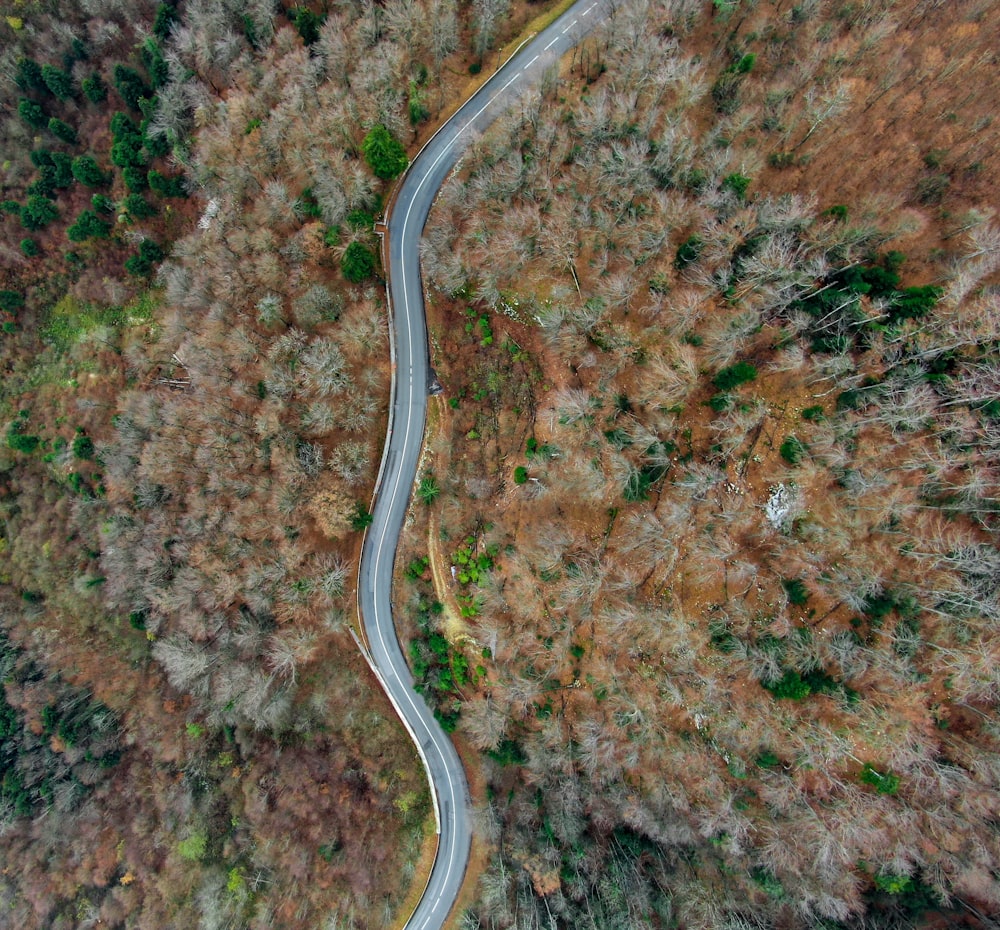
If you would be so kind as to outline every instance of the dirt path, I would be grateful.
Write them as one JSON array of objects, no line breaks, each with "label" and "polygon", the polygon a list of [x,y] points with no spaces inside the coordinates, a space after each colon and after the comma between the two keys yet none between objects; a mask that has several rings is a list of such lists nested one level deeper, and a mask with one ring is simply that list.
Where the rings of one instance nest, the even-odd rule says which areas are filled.
[{"label": "dirt path", "polygon": [[[468,637],[467,627],[454,594],[454,583],[451,577],[451,567],[450,560],[441,543],[439,529],[440,522],[438,513],[432,510],[429,517],[427,536],[428,556],[436,597],[444,607],[442,618],[445,634],[453,642]],[[425,439],[424,458],[432,454],[430,450],[438,433],[444,434],[448,413],[443,396],[439,395],[432,398],[429,404]],[[439,472],[447,467],[447,455],[440,451],[434,458],[434,469]]]}]

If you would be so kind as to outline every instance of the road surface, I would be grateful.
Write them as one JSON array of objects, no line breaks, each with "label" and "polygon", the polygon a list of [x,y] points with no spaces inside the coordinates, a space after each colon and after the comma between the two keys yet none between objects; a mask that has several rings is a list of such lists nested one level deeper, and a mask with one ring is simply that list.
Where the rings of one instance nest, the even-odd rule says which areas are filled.
[{"label": "road surface", "polygon": [[413,682],[398,641],[392,617],[391,586],[395,553],[415,477],[423,436],[430,379],[429,353],[419,262],[419,242],[433,200],[464,147],[527,89],[539,83],[546,69],[608,15],[603,0],[580,0],[525,45],[446,122],[415,159],[401,185],[387,221],[390,302],[394,368],[392,404],[388,434],[376,490],[373,521],[366,535],[359,571],[359,600],[371,664],[415,743],[428,775],[439,834],[437,853],[425,891],[404,930],[441,930],[458,895],[467,867],[471,843],[469,792],[463,767],[453,745],[421,697],[413,691]]}]

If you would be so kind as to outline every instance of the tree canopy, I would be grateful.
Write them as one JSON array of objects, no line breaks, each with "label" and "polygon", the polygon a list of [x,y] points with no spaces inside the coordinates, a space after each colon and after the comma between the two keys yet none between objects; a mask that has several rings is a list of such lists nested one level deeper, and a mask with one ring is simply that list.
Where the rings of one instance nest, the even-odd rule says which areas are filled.
[{"label": "tree canopy", "polygon": [[396,140],[384,125],[378,123],[365,137],[362,147],[366,161],[378,178],[391,181],[404,171],[409,163],[405,150],[400,142]]}]

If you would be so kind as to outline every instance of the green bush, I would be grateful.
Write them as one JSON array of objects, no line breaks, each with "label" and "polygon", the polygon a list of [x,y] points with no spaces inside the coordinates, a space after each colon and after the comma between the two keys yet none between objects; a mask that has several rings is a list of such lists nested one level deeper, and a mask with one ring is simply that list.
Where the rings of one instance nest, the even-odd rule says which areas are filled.
[{"label": "green bush", "polygon": [[72,169],[73,160],[71,156],[66,153],[60,152],[53,152],[51,155],[51,168],[53,181],[56,187],[62,189],[70,187],[74,181]]},{"label": "green bush", "polygon": [[132,193],[141,193],[148,189],[148,181],[147,172],[138,166],[127,166],[122,168],[122,176],[127,188]]},{"label": "green bush", "polygon": [[768,682],[762,682],[764,688],[768,690],[777,699],[801,700],[807,697],[812,693],[812,689],[808,683],[804,681],[799,673],[793,670],[786,670],[781,678]]},{"label": "green bush", "polygon": [[125,263],[125,269],[130,275],[143,276],[150,274],[154,264],[164,259],[164,251],[154,240],[146,239],[140,244],[139,253],[128,258]]},{"label": "green bush", "polygon": [[91,103],[98,105],[102,103],[107,99],[108,91],[104,81],[98,73],[95,72],[81,82],[81,87],[84,94]]},{"label": "green bush", "polygon": [[934,307],[943,292],[940,287],[929,285],[920,287],[908,287],[904,289],[895,296],[889,311],[890,321],[894,323],[906,319],[914,319],[924,316]]},{"label": "green bush", "polygon": [[67,237],[74,242],[80,242],[90,238],[108,238],[112,226],[102,220],[91,210],[85,209],[80,214],[75,222],[66,229]]},{"label": "green bush", "polygon": [[167,177],[152,168],[147,174],[147,180],[150,188],[161,197],[170,198],[183,198],[187,196],[182,177]]},{"label": "green bush", "polygon": [[20,240],[19,246],[23,254],[27,257],[31,258],[39,254],[40,248],[37,242],[30,238],[24,238]]},{"label": "green bush", "polygon": [[774,768],[781,764],[781,760],[779,756],[770,749],[764,749],[757,757],[755,761],[757,766],[763,768]]},{"label": "green bush", "polygon": [[192,834],[178,844],[178,852],[183,859],[192,862],[196,862],[201,860],[205,857],[207,850],[207,835],[203,832],[198,831]]},{"label": "green bush", "polygon": [[71,126],[65,122],[55,117],[51,117],[48,121],[47,125],[50,132],[60,140],[68,144],[73,145],[78,142],[78,136],[76,130]]},{"label": "green bush", "polygon": [[351,519],[351,526],[354,531],[363,531],[373,523],[373,517],[366,507],[361,501],[357,501],[355,505],[355,509]]},{"label": "green bush", "polygon": [[528,479],[528,473],[526,468],[522,466],[517,466],[514,470],[513,476],[515,484],[522,485],[526,483]]},{"label": "green bush", "polygon": [[130,109],[139,110],[139,99],[151,96],[151,91],[139,73],[133,69],[124,65],[116,64],[113,70],[112,76],[115,87],[123,101]]},{"label": "green bush", "polygon": [[809,598],[809,593],[804,583],[801,579],[796,578],[792,579],[782,579],[782,585],[788,597],[789,603],[796,606],[804,606],[807,602]]},{"label": "green bush", "polygon": [[437,499],[441,491],[436,479],[433,475],[426,475],[420,482],[417,489],[417,495],[425,504],[430,505]]},{"label": "green bush", "polygon": [[42,91],[47,89],[43,79],[41,67],[33,60],[25,57],[17,59],[14,80],[17,87],[23,91],[34,90]]},{"label": "green bush", "polygon": [[308,46],[313,44],[318,40],[320,27],[326,18],[305,7],[296,7],[289,11],[289,17],[302,39],[304,44]]},{"label": "green bush", "polygon": [[808,447],[793,435],[786,438],[782,443],[779,450],[782,458],[790,465],[795,465],[799,464]]},{"label": "green bush", "polygon": [[404,171],[408,164],[408,159],[404,148],[400,142],[394,138],[384,125],[378,124],[372,128],[363,141],[362,148],[366,161],[376,177],[385,180],[392,180]]},{"label": "green bush", "polygon": [[157,7],[154,19],[153,30],[154,35],[162,41],[166,41],[170,36],[172,27],[180,21],[178,14],[174,6],[169,3],[160,3]]},{"label": "green bush", "polygon": [[751,182],[750,178],[738,173],[732,173],[723,178],[720,189],[732,192],[740,202],[745,202],[746,198],[746,192]]},{"label": "green bush", "polygon": [[32,127],[38,129],[44,128],[47,125],[48,119],[44,111],[40,105],[32,101],[25,98],[21,98],[18,103],[18,113],[22,120]]},{"label": "green bush", "polygon": [[37,436],[26,434],[24,431],[26,427],[26,418],[23,414],[10,424],[6,436],[6,445],[12,450],[27,454],[33,453],[38,447],[41,441]]},{"label": "green bush", "polygon": [[78,157],[72,161],[72,175],[82,184],[89,187],[100,187],[106,185],[110,180],[109,176],[102,170],[93,156],[86,154]]},{"label": "green bush", "polygon": [[44,197],[36,195],[29,195],[25,205],[21,208],[20,215],[21,223],[27,230],[34,231],[40,229],[58,217],[58,210],[52,201]]},{"label": "green bush", "polygon": [[84,460],[91,460],[95,458],[96,451],[93,441],[84,433],[82,429],[77,429],[72,445],[72,450],[75,457]]},{"label": "green bush", "polygon": [[70,99],[74,93],[72,77],[65,71],[47,63],[41,67],[41,76],[48,90],[57,98],[64,101]]},{"label": "green bush", "polygon": [[757,369],[749,362],[739,362],[721,369],[712,379],[713,383],[719,390],[724,392],[729,391],[743,384],[754,380],[757,375]]},{"label": "green bush", "polygon": [[711,396],[707,402],[707,404],[714,413],[721,413],[732,408],[736,404],[732,395],[726,392],[720,392]]},{"label": "green bush", "polygon": [[374,275],[376,266],[375,257],[371,250],[360,242],[352,242],[345,251],[341,265],[344,276],[350,283],[360,283]]},{"label": "green bush", "polygon": [[18,292],[10,290],[0,290],[0,309],[9,313],[14,313],[24,305],[24,296]]},{"label": "green bush", "polygon": [[674,264],[676,269],[681,270],[691,264],[695,263],[700,257],[704,244],[702,239],[696,235],[692,235],[679,246],[676,253]]},{"label": "green bush", "polygon": [[151,217],[157,215],[157,208],[151,204],[139,193],[129,193],[121,203],[124,209],[131,217],[139,219]]},{"label": "green bush", "polygon": [[897,794],[900,784],[900,778],[888,770],[883,774],[874,769],[869,763],[865,763],[859,778],[862,783],[874,786],[878,794],[891,795]]},{"label": "green bush", "polygon": [[149,75],[153,90],[162,86],[169,80],[169,68],[163,55],[161,47],[154,37],[147,37],[140,47],[140,55],[143,65]]},{"label": "green bush", "polygon": [[515,766],[524,765],[527,761],[527,755],[515,740],[505,738],[500,740],[496,748],[492,750],[487,750],[486,755],[501,766]]}]

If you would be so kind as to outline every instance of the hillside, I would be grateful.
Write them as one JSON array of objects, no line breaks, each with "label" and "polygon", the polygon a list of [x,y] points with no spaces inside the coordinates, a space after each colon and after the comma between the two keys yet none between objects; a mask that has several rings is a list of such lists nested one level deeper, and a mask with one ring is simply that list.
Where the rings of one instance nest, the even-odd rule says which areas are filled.
[{"label": "hillside", "polygon": [[351,635],[357,557],[385,429],[389,379],[385,310],[373,223],[412,143],[470,78],[505,27],[516,31],[529,13],[520,7],[510,21],[477,19],[448,0],[396,5],[282,6],[272,2],[2,4],[2,290],[0,502],[0,666],[0,847],[5,865],[0,880],[5,925],[24,927],[391,927],[425,869],[432,808],[416,753],[366,667]]},{"label": "hillside", "polygon": [[[433,291],[432,354],[445,390],[423,480],[439,489],[418,531],[401,593],[413,601],[417,668],[486,777],[480,818],[492,858],[466,927],[722,927],[891,926],[985,924],[998,910],[998,646],[998,242],[991,186],[998,170],[991,41],[999,21],[988,3],[626,3],[550,82],[486,134],[443,190],[426,232],[425,273]],[[441,676],[433,648],[434,600],[442,623],[475,673]]]}]

